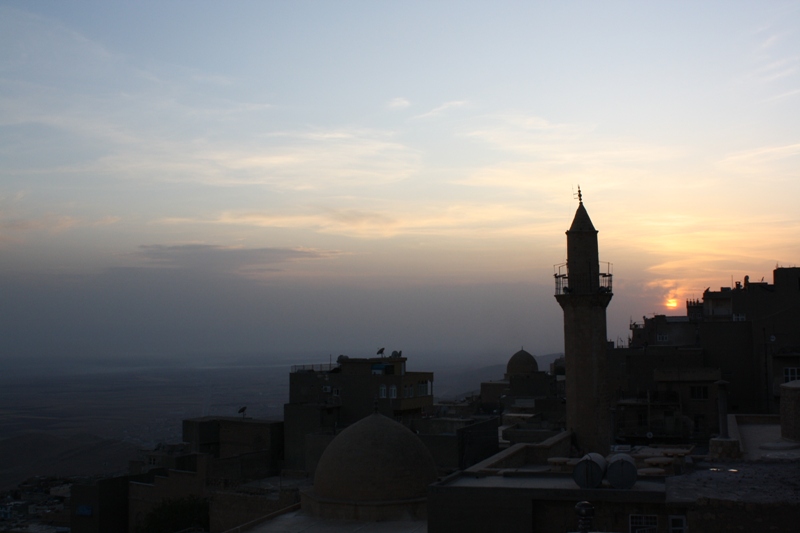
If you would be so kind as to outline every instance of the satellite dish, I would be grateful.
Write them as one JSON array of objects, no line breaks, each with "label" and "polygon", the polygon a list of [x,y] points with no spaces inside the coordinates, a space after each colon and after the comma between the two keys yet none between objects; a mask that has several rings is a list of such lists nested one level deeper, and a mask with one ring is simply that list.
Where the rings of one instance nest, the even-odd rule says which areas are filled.
[{"label": "satellite dish", "polygon": [[646,435],[647,439],[652,439],[654,436],[652,432],[647,432]]},{"label": "satellite dish", "polygon": [[245,405],[238,410],[239,415],[240,414],[242,414],[243,419],[245,417],[245,413],[247,408]]}]

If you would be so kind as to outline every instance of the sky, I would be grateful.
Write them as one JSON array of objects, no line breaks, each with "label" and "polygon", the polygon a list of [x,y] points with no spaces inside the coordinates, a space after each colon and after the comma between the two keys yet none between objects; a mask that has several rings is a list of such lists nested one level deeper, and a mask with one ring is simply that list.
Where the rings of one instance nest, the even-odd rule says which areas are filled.
[{"label": "sky", "polygon": [[771,280],[774,266],[795,266],[800,258],[800,1],[733,2],[385,2],[351,1],[105,2],[0,1],[0,358],[155,356],[229,352],[369,356],[381,346],[414,357],[484,354],[504,361],[521,346],[537,355],[563,351],[563,320],[554,295],[553,268],[567,259],[565,234],[575,213],[577,186],[599,235],[600,261],[612,263],[615,295],[608,309],[608,339],[625,342],[631,321],[654,313],[681,314],[685,300],[744,278]]}]

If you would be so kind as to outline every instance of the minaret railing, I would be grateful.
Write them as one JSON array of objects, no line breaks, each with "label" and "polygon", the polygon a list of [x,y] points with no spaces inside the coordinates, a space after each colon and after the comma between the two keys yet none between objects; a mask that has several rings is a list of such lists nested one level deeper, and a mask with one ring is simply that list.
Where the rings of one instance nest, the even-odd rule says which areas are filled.
[{"label": "minaret railing", "polygon": [[[570,294],[572,291],[569,281],[569,275],[567,263],[554,265],[555,295]],[[600,262],[599,265],[604,268],[598,275],[598,292],[605,293],[613,293],[613,264],[609,262]]]}]

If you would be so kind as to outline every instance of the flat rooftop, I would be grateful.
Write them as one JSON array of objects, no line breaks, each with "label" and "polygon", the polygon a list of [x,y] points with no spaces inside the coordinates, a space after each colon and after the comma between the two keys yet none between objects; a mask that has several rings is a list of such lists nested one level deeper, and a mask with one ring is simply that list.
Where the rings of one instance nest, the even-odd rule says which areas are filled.
[{"label": "flat rooftop", "polygon": [[545,473],[522,468],[502,470],[499,475],[478,476],[467,473],[462,473],[433,484],[429,490],[436,490],[436,487],[445,487],[453,489],[489,488],[511,490],[523,490],[529,492],[532,497],[544,500],[570,500],[611,501],[622,499],[628,501],[664,501],[666,494],[665,479],[661,477],[645,478],[640,477],[632,489],[614,489],[605,480],[602,487],[595,489],[582,489],[576,483],[571,474]]},{"label": "flat rooftop", "polygon": [[699,463],[695,469],[679,476],[670,477],[666,481],[668,502],[693,502],[700,498],[733,502],[756,503],[790,503],[797,505],[800,501],[800,461],[750,462],[738,461],[731,462]]}]

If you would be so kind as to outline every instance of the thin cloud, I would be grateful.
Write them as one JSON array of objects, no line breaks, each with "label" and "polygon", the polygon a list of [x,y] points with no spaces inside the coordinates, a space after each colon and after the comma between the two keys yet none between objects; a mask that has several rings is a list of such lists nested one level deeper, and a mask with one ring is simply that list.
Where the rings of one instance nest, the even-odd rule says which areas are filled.
[{"label": "thin cloud", "polygon": [[447,102],[425,113],[412,117],[412,119],[419,119],[428,118],[441,115],[447,111],[451,109],[459,108],[467,105],[469,101],[463,100],[453,101]]},{"label": "thin cloud", "polygon": [[800,94],[800,89],[794,89],[796,90],[791,90],[769,98],[762,100],[762,103],[767,103],[776,101],[780,100]]},{"label": "thin cloud", "polygon": [[334,208],[316,207],[311,211],[303,213],[284,214],[253,212],[226,212],[207,219],[170,218],[161,220],[162,224],[211,224],[298,229],[367,239],[381,239],[407,235],[434,235],[471,238],[530,235],[538,234],[547,235],[556,234],[551,217],[543,213],[535,213],[511,204],[458,203],[447,205],[432,205],[413,211],[398,212],[389,215],[384,212],[349,208]]},{"label": "thin cloud", "polygon": [[754,172],[765,174],[770,170],[774,172],[774,168],[769,167],[772,164],[777,163],[800,156],[800,142],[795,144],[772,146],[766,146],[734,153],[727,156],[718,162],[719,166],[731,172]]},{"label": "thin cloud", "polygon": [[0,229],[10,232],[29,231],[45,231],[51,233],[61,233],[66,231],[79,225],[79,219],[71,216],[47,215],[28,218],[11,218],[0,220]]},{"label": "thin cloud", "polygon": [[215,186],[266,185],[289,190],[321,190],[342,187],[378,186],[404,180],[414,175],[420,167],[420,152],[392,139],[391,133],[378,131],[337,129],[328,131],[304,132],[276,132],[259,141],[248,144],[201,140],[178,141],[165,139],[144,139],[127,142],[124,150],[117,150],[84,163],[44,165],[37,168],[15,169],[15,175],[65,175],[94,176],[100,179],[121,179],[168,182],[199,183]]},{"label": "thin cloud", "polygon": [[596,133],[595,126],[587,124],[553,123],[537,116],[509,114],[483,116],[476,120],[479,124],[468,130],[463,136],[502,154],[512,154],[513,160],[504,155],[502,161],[469,170],[466,175],[455,179],[452,183],[464,186],[502,188],[548,192],[563,190],[565,183],[580,183],[592,175],[602,189],[625,185],[652,173],[653,164],[673,160],[682,154],[682,149],[671,147],[645,144],[627,139],[607,139]]},{"label": "thin cloud", "polygon": [[180,245],[142,245],[133,256],[146,261],[151,266],[230,273],[247,275],[262,272],[280,270],[267,265],[283,265],[296,261],[328,258],[334,256],[338,252],[328,252],[299,248],[275,248],[271,247],[255,248],[233,247],[203,244],[184,244]]},{"label": "thin cloud", "polygon": [[397,109],[409,107],[411,105],[410,101],[405,98],[398,97],[393,99],[388,103],[388,107],[393,109]]}]

